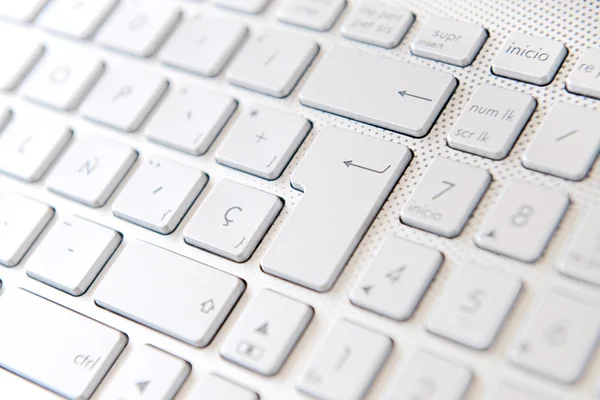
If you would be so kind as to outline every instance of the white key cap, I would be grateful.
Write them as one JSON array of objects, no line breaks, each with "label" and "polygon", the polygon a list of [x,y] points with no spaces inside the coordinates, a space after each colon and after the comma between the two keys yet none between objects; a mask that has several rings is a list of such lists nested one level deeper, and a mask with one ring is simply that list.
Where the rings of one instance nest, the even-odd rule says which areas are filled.
[{"label": "white key cap", "polygon": [[600,151],[600,110],[560,102],[555,104],[540,129],[536,134],[532,143],[522,160],[525,167],[567,179],[579,181],[585,178],[597,158]]},{"label": "white key cap", "polygon": [[338,128],[328,127],[320,133],[292,177],[291,182],[293,187],[305,193],[263,259],[261,264],[264,271],[317,291],[325,291],[331,288],[351,255],[412,158],[410,150],[406,147]]},{"label": "white key cap", "polygon": [[112,383],[104,397],[114,399],[158,399],[169,400],[173,399],[191,372],[191,365],[187,362],[147,344],[132,352],[125,364],[116,376],[116,380]]},{"label": "white key cap", "polygon": [[569,245],[565,254],[560,261],[557,266],[560,272],[569,276],[600,286],[600,206],[596,206],[589,210],[581,226],[572,241]]},{"label": "white key cap", "polygon": [[377,252],[371,264],[352,291],[349,298],[353,304],[395,320],[402,321],[410,318],[440,267],[444,259],[443,255],[438,251],[427,248],[397,237],[388,237]]},{"label": "white key cap", "polygon": [[305,304],[269,290],[262,290],[250,303],[236,324],[220,351],[225,359],[250,369],[260,374],[270,376],[278,372],[310,322],[314,313],[313,308]]},{"label": "white key cap", "polygon": [[219,6],[231,9],[248,13],[256,14],[261,12],[271,0],[216,0],[216,2]]},{"label": "white key cap", "polygon": [[122,0],[117,8],[96,35],[96,41],[107,47],[141,57],[150,57],[166,39],[167,35],[172,31],[180,16],[180,12],[175,5],[168,2],[152,0],[142,2],[135,0]]},{"label": "white key cap", "polygon": [[70,49],[61,51],[50,50],[46,52],[29,77],[24,83],[21,91],[23,95],[31,100],[62,110],[70,110],[78,106],[83,99],[89,92],[91,88],[98,80],[104,68],[103,63],[87,53],[82,53]]},{"label": "white key cap", "polygon": [[463,110],[458,120],[447,136],[447,144],[453,148],[496,160],[502,159],[506,157],[535,109],[537,104],[536,100],[528,94],[485,84],[479,86]]},{"label": "white key cap", "polygon": [[253,103],[248,110],[234,125],[217,151],[216,160],[220,163],[269,180],[275,180],[280,176],[305,138],[312,126],[310,122],[304,118],[269,107]]},{"label": "white key cap", "polygon": [[44,11],[37,20],[36,23],[49,30],[77,38],[82,39],[86,39],[93,35],[115,7],[118,0],[53,0]]},{"label": "white key cap", "polygon": [[129,180],[114,202],[112,209],[115,216],[163,234],[168,234],[174,231],[208,181],[208,176],[197,169],[160,157],[152,157],[141,165]]},{"label": "white key cap", "polygon": [[569,204],[569,198],[566,194],[523,182],[519,181],[511,181],[505,189],[493,211],[487,218],[475,238],[475,242],[480,247],[525,262],[532,263],[541,257],[549,241],[560,222]]},{"label": "white key cap", "polygon": [[419,351],[414,354],[405,368],[394,380],[390,391],[384,396],[382,400],[462,400],[470,385],[472,378],[472,372],[465,368],[425,352]]},{"label": "white key cap", "polygon": [[573,93],[600,99],[600,49],[588,48],[580,57],[577,63],[573,69],[566,83],[567,90]]},{"label": "white key cap", "polygon": [[230,83],[276,97],[285,97],[290,94],[296,84],[316,55],[319,49],[318,45],[313,41],[298,35],[276,30],[269,30],[250,40],[243,48],[229,69],[227,75]]},{"label": "white key cap", "polygon": [[17,265],[50,220],[54,213],[53,209],[37,202],[17,195],[13,195],[0,192],[0,244],[0,264],[10,267]]},{"label": "white key cap", "polygon": [[278,18],[287,23],[319,31],[327,31],[333,26],[346,4],[346,0],[328,0],[315,2],[311,0],[286,0],[278,12]]},{"label": "white key cap", "polygon": [[[139,240],[131,243],[112,266],[96,291],[95,300],[97,305],[196,347],[204,347],[208,345],[244,291],[245,283],[238,278],[151,244]],[[162,293],[158,302],[156,296]]]},{"label": "white key cap", "polygon": [[451,19],[435,16],[431,16],[417,35],[411,44],[411,52],[415,55],[454,65],[463,67],[471,65],[480,51],[488,36],[487,32],[482,26],[474,24],[462,22]]},{"label": "white key cap", "polygon": [[458,236],[462,231],[466,223],[491,182],[491,175],[485,170],[445,158],[437,157],[431,164],[403,209],[401,213],[401,221],[408,225],[450,238]]},{"label": "white key cap", "polygon": [[209,251],[237,262],[244,262],[248,260],[283,207],[283,202],[279,197],[230,180],[222,180],[212,190],[184,231],[184,238],[187,243],[205,250]]},{"label": "white key cap", "polygon": [[68,399],[89,399],[127,343],[127,337],[122,333],[89,318],[23,290],[15,288],[4,292],[0,298],[0,319],[3,327],[0,333],[0,367],[5,368],[12,372],[36,383]]},{"label": "white key cap", "polygon": [[38,181],[72,136],[71,130],[61,125],[38,119],[27,119],[23,116],[17,116],[0,135],[0,171],[30,182]]},{"label": "white key cap", "polygon": [[[37,38],[31,36],[19,35],[15,32],[4,27],[0,29],[0,35],[3,39],[0,42],[0,54],[9,55],[4,57],[0,65],[0,90],[5,91],[10,91],[16,87],[39,59],[43,52],[44,48]],[[4,4],[12,3],[12,0],[2,2]]]},{"label": "white key cap", "polygon": [[136,160],[137,152],[127,146],[98,137],[89,136],[87,137],[80,137],[74,142],[51,172],[46,182],[49,190],[56,193],[92,207],[99,207],[103,206]]},{"label": "white key cap", "polygon": [[499,385],[497,389],[492,398],[492,400],[556,400],[556,397],[551,397],[547,395],[543,395],[523,390],[511,384],[502,383],[504,384]]},{"label": "white key cap", "polygon": [[131,65],[122,65],[108,69],[104,76],[96,86],[82,106],[81,113],[88,119],[128,132],[135,131],[146,118],[166,90],[168,83],[165,79],[147,69]]},{"label": "white key cap", "polygon": [[595,348],[600,334],[600,308],[596,305],[583,302],[571,297],[571,295],[555,289],[548,293],[530,321],[525,331],[511,348],[509,356],[512,362],[526,369],[565,384],[573,384],[580,378],[584,371],[585,367]]},{"label": "white key cap", "polygon": [[427,134],[457,85],[456,79],[450,74],[370,54],[353,49],[338,46],[328,52],[311,74],[302,91],[300,97],[302,104],[387,129],[403,133],[415,137],[422,137]]},{"label": "white key cap", "polygon": [[306,372],[301,378],[298,384],[298,389],[320,400],[359,400],[363,399],[367,391],[385,362],[393,346],[393,341],[387,337],[343,319],[338,320]]},{"label": "white key cap", "polygon": [[237,106],[237,102],[231,97],[221,94],[208,91],[196,86],[186,85],[170,91],[167,97],[150,120],[146,127],[146,134],[150,140],[194,155],[202,155],[206,152],[229,119]]},{"label": "white key cap", "polygon": [[55,223],[33,253],[26,264],[27,274],[31,277],[75,296],[81,296],[87,289],[119,245],[122,239],[121,235],[113,230],[75,216],[71,216]]},{"label": "white key cap", "polygon": [[226,379],[214,374],[209,374],[200,384],[197,390],[191,398],[193,400],[259,400],[258,394]]},{"label": "white key cap", "polygon": [[562,43],[549,39],[513,32],[507,38],[503,45],[498,52],[492,64],[492,72],[497,75],[522,81],[538,85],[546,85],[551,82],[562,64],[567,54],[567,49]]},{"label": "white key cap", "polygon": [[4,369],[0,368],[0,387],[2,387],[3,395],[9,395],[14,394],[14,395],[24,399],[49,400],[61,400],[65,399],[39,386]]},{"label": "white key cap", "polygon": [[406,34],[414,21],[415,17],[408,9],[400,6],[394,6],[380,1],[372,0],[362,2],[342,28],[342,33],[345,37],[362,42],[379,46],[386,48],[392,48],[397,47]]},{"label": "white key cap", "polygon": [[4,18],[24,22],[31,22],[39,13],[49,0],[5,0],[0,3],[0,18]]},{"label": "white key cap", "polygon": [[165,45],[160,54],[160,59],[166,64],[210,77],[218,75],[245,38],[248,30],[245,25],[233,20],[211,17],[196,16],[183,22]]},{"label": "white key cap", "polygon": [[503,323],[513,306],[522,288],[522,282],[516,277],[495,270],[477,266],[470,265],[461,268],[450,287],[441,298],[433,315],[426,323],[427,329],[433,333],[477,350],[485,350],[492,344]]}]

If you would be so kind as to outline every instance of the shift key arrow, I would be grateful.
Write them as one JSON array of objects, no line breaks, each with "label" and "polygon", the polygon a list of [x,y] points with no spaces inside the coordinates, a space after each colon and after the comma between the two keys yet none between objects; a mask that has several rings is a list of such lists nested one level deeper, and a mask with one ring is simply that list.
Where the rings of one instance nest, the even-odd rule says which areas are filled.
[{"label": "shift key arrow", "polygon": [[407,92],[407,90],[402,90],[404,91],[398,91],[398,95],[399,94],[403,97],[407,96],[422,100],[430,102],[432,101],[431,99],[416,95],[412,94]]}]

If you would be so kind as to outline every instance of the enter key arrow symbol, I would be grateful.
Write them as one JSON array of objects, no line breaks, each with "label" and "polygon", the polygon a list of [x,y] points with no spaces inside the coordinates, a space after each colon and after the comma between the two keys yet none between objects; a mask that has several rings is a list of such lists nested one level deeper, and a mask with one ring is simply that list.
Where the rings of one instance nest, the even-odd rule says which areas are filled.
[{"label": "enter key arrow symbol", "polygon": [[382,174],[386,172],[391,166],[392,165],[388,165],[385,169],[381,170],[377,170],[373,169],[357,164],[354,163],[353,160],[346,160],[348,161],[343,161],[343,162],[348,168],[353,167],[361,169],[379,174]]},{"label": "enter key arrow symbol", "polygon": [[406,90],[396,92],[401,96],[404,97],[406,96],[411,97],[422,100],[430,102],[432,101],[431,99],[413,94],[407,92],[409,91]]}]

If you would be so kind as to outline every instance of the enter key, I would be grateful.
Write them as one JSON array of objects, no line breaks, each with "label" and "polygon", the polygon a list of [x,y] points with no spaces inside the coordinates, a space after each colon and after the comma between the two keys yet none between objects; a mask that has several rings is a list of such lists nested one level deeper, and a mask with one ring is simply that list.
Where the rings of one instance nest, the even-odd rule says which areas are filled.
[{"label": "enter key", "polygon": [[321,132],[291,179],[291,183],[294,188],[305,193],[262,261],[262,269],[268,273],[320,292],[330,289],[391,191],[412,158],[412,152],[404,146],[338,128],[328,127]]}]

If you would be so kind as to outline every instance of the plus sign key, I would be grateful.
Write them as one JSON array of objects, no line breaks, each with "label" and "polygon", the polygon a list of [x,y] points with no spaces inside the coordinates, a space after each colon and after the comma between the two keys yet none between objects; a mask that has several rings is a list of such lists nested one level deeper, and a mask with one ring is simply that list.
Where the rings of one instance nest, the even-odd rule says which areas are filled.
[{"label": "plus sign key", "polygon": [[269,180],[273,180],[279,177],[310,130],[312,125],[307,119],[269,107],[253,104],[240,119],[229,133],[217,152],[216,158],[219,163]]}]

